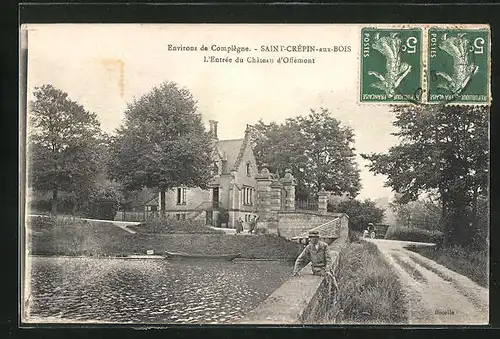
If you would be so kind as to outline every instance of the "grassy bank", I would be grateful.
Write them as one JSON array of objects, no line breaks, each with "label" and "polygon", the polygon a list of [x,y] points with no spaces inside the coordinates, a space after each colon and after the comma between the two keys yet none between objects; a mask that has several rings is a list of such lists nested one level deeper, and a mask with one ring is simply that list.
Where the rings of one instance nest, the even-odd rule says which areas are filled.
[{"label": "grassy bank", "polygon": [[339,265],[336,271],[336,276],[339,287],[336,307],[338,311],[331,314],[337,314],[335,321],[339,323],[405,323],[407,319],[404,304],[402,288],[395,274],[386,262],[374,244],[360,240],[352,243],[339,254]]},{"label": "grassy bank", "polygon": [[172,234],[128,233],[110,223],[86,221],[72,218],[37,218],[30,218],[29,224],[28,245],[29,253],[35,255],[60,255],[75,256],[79,255],[96,256],[124,256],[134,254],[144,254],[151,249],[160,254],[166,251],[191,253],[196,254],[218,254],[241,253],[243,258],[254,259],[281,259],[294,260],[300,251],[302,246],[274,235],[261,235],[257,236],[249,235],[203,234],[190,233]]},{"label": "grassy bank", "polygon": [[487,250],[480,251],[460,246],[451,246],[447,247],[441,246],[427,247],[413,246],[409,246],[406,248],[437,262],[451,270],[466,276],[478,284],[484,287],[488,287],[489,282],[488,255]]},{"label": "grassy bank", "polygon": [[434,231],[423,229],[403,227],[390,226],[384,239],[407,241],[421,242],[432,243],[439,243],[442,241],[443,233],[439,231]]},{"label": "grassy bank", "polygon": [[146,221],[136,226],[129,226],[129,228],[139,233],[156,234],[182,234],[186,233],[197,234],[225,234],[223,231],[214,229],[205,225],[202,221],[184,220],[177,220],[172,217],[164,217],[162,218],[158,218]]},{"label": "grassy bank", "polygon": [[128,242],[129,234],[121,229],[109,223],[95,223],[70,217],[59,217],[55,218],[51,217],[32,217],[27,220],[28,235],[27,237],[29,254],[44,255],[63,255],[74,256],[78,255],[99,256],[122,256],[134,253],[124,245]]}]

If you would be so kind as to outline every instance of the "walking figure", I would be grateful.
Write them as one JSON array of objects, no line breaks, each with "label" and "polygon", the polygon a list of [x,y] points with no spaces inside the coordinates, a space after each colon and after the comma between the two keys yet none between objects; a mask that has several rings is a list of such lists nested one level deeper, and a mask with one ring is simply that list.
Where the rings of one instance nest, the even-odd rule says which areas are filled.
[{"label": "walking figure", "polygon": [[250,233],[255,233],[257,224],[257,217],[255,216],[254,215],[249,224],[250,227],[249,232]]},{"label": "walking figure", "polygon": [[239,217],[236,222],[236,234],[238,234],[242,232],[243,230],[243,222],[241,217]]}]

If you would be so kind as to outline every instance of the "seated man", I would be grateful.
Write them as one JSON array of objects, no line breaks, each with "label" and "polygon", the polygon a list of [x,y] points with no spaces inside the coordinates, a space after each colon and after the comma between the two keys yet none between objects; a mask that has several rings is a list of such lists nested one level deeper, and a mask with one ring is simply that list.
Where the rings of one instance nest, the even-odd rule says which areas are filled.
[{"label": "seated man", "polygon": [[325,242],[319,241],[319,233],[316,231],[310,231],[308,237],[310,240],[310,242],[304,249],[297,259],[294,266],[293,275],[296,276],[300,270],[301,266],[306,265],[310,260],[312,268],[313,275],[324,275],[330,271],[332,266],[332,259],[330,255],[328,246]]}]

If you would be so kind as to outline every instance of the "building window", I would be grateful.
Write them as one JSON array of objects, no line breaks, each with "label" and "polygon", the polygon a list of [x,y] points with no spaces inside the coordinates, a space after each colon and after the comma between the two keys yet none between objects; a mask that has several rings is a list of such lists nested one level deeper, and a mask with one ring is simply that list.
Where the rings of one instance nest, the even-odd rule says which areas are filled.
[{"label": "building window", "polygon": [[215,163],[214,161],[213,166],[214,175],[218,175],[220,174],[219,171],[219,167],[216,161]]},{"label": "building window", "polygon": [[185,205],[186,203],[186,188],[182,187],[178,187],[180,188],[177,188],[177,204],[180,205]]},{"label": "building window", "polygon": [[242,191],[243,197],[243,204],[246,205],[252,205],[253,203],[253,188],[249,187],[244,187]]},{"label": "building window", "polygon": [[249,161],[246,165],[246,174],[247,176],[251,176],[251,165]]},{"label": "building window", "polygon": [[176,216],[177,221],[182,221],[180,220],[185,221],[186,219],[186,214],[184,213],[177,213]]}]

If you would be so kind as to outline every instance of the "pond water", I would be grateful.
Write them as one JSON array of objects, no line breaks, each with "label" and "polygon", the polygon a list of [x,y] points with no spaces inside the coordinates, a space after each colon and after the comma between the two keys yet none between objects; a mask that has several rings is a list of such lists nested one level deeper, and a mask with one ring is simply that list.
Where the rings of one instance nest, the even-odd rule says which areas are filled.
[{"label": "pond water", "polygon": [[219,323],[231,323],[241,318],[263,301],[286,280],[290,277],[292,267],[290,263],[277,261],[236,261],[192,260],[176,261],[143,259],[139,260],[76,258],[31,257],[31,288],[29,300],[29,316],[34,318],[55,317],[62,320],[87,321],[91,320],[113,322],[156,323]]}]

